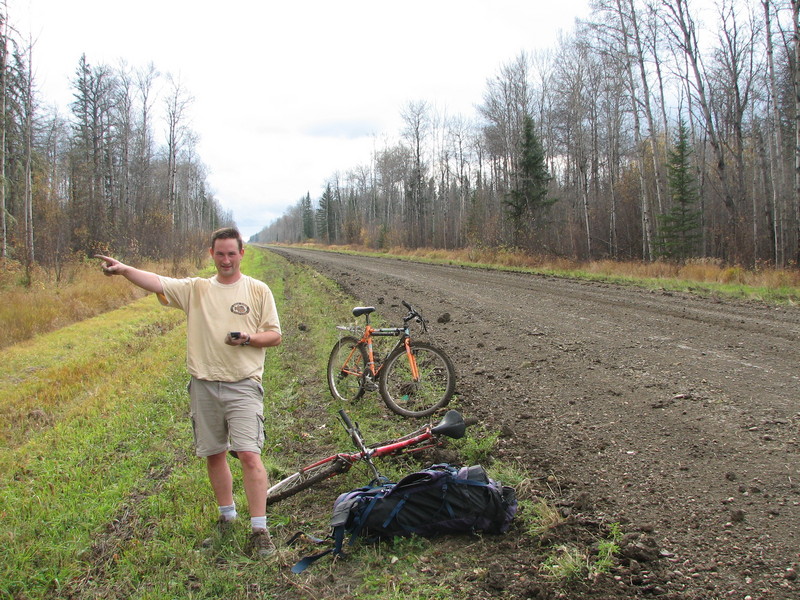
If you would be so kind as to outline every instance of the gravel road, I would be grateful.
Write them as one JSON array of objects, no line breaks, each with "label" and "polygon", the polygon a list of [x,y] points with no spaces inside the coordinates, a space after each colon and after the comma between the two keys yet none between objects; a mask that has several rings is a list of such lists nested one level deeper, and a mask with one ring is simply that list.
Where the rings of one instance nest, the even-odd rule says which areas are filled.
[{"label": "gravel road", "polygon": [[[447,349],[458,371],[457,405],[502,433],[496,454],[519,464],[554,487],[569,512],[608,516],[622,523],[627,534],[617,589],[595,590],[597,597],[657,596],[667,598],[800,599],[800,465],[798,461],[800,430],[798,352],[800,309],[749,302],[722,301],[689,295],[541,276],[286,248],[271,248],[280,255],[307,264],[337,282],[361,304],[384,304],[379,310],[391,318],[402,316],[401,298],[412,303],[431,319],[431,340]],[[498,562],[521,565],[523,550],[513,546]],[[505,590],[524,598],[535,588],[529,587]]]}]

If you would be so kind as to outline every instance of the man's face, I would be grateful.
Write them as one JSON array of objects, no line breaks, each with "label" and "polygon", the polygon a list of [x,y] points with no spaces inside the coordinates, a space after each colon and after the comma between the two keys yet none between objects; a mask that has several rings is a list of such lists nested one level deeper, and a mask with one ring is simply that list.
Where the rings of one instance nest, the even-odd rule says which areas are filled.
[{"label": "man's face", "polygon": [[239,250],[237,239],[216,239],[211,250],[211,254],[216,266],[217,272],[219,277],[226,279],[238,276],[240,269],[241,260],[245,249]]}]

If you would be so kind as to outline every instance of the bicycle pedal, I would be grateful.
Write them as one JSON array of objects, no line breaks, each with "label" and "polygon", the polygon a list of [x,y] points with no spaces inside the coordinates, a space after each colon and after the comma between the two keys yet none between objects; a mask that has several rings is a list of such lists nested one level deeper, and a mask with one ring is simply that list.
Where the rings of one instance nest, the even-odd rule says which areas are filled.
[{"label": "bicycle pedal", "polygon": [[372,381],[366,381],[364,384],[364,388],[366,391],[373,392],[378,390],[378,385],[376,382]]}]

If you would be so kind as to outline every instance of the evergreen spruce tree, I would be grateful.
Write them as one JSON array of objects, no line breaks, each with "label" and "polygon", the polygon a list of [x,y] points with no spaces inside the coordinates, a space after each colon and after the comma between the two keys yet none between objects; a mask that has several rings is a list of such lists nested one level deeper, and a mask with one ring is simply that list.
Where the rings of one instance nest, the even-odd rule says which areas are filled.
[{"label": "evergreen spruce tree", "polygon": [[301,207],[302,205],[303,235],[304,239],[311,239],[315,237],[315,230],[314,213],[310,196],[310,193],[308,193],[302,200]]},{"label": "evergreen spruce tree", "polygon": [[518,169],[515,175],[514,189],[510,191],[504,200],[508,217],[513,224],[516,241],[520,239],[521,235],[529,221],[535,221],[542,210],[550,206],[555,200],[547,199],[548,185],[551,177],[547,169],[544,152],[540,142],[535,133],[533,119],[527,114],[524,119]]},{"label": "evergreen spruce tree", "polygon": [[334,195],[329,183],[319,201],[316,214],[317,218],[317,230],[321,239],[326,243],[334,243],[336,240],[335,217],[336,219],[334,200]]},{"label": "evergreen spruce tree", "polygon": [[660,255],[673,260],[684,260],[696,254],[700,238],[701,214],[696,205],[699,197],[691,166],[691,159],[692,150],[689,144],[689,137],[685,122],[680,120],[674,148],[668,153],[668,178],[672,207],[669,212],[658,217]]}]

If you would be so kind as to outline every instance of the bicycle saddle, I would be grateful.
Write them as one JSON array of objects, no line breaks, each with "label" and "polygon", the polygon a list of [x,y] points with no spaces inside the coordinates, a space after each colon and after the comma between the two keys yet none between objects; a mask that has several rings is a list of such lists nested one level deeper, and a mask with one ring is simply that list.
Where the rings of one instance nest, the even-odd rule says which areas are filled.
[{"label": "bicycle saddle", "polygon": [[455,439],[459,439],[463,437],[466,429],[466,424],[461,414],[457,411],[452,409],[447,411],[440,423],[432,428],[431,432],[437,435],[443,435]]},{"label": "bicycle saddle", "polygon": [[375,307],[356,307],[352,309],[352,314],[357,317],[363,315],[367,315],[375,311]]}]

